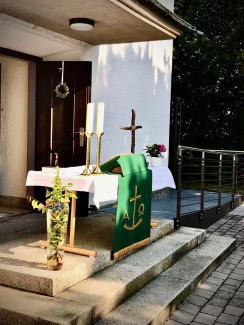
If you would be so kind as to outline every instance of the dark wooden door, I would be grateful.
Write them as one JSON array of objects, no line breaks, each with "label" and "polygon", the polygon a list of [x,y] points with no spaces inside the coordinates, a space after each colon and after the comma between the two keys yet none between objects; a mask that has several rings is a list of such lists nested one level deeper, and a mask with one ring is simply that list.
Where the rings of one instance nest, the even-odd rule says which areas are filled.
[{"label": "dark wooden door", "polygon": [[[80,147],[79,134],[73,133],[79,131],[80,127],[85,128],[86,114],[86,110],[87,104],[90,100],[91,86],[91,62],[80,62],[72,61],[64,62],[64,82],[66,82],[69,88],[69,93],[67,97],[63,99],[57,98],[54,91],[56,86],[61,82],[61,71],[58,69],[62,67],[62,61],[47,61],[38,63],[37,62],[36,77],[36,144],[35,169],[40,171],[43,166],[54,166],[55,160],[55,153],[58,153],[60,167],[67,167],[84,165],[86,156],[86,142]],[[79,199],[77,202],[77,212],[83,215],[87,215],[88,202],[88,198],[87,194],[79,195]],[[35,193],[39,198],[43,196],[43,190],[36,188]]]}]

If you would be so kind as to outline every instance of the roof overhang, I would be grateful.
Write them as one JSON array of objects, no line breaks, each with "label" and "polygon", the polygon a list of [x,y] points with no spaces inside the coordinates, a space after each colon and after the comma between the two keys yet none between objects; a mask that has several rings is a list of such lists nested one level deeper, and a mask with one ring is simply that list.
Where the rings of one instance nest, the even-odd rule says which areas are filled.
[{"label": "roof overhang", "polygon": [[[165,40],[174,39],[181,31],[180,25],[169,13],[169,11],[155,0],[77,0],[58,0],[53,1],[47,0],[0,0],[0,12],[6,15],[14,17],[20,20],[66,36],[73,39],[93,45],[123,43],[158,40]],[[84,17],[92,19],[96,22],[94,29],[88,32],[81,32],[73,30],[69,27],[69,18]]]}]

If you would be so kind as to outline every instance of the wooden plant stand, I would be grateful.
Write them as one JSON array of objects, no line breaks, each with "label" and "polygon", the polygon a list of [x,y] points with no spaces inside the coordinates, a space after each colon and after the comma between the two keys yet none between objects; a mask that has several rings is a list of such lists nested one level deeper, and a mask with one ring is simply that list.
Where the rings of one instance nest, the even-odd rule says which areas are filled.
[{"label": "wooden plant stand", "polygon": [[[84,249],[76,247],[74,247],[75,230],[76,212],[76,198],[72,198],[71,205],[71,211],[70,230],[70,236],[69,245],[66,244],[66,245],[59,246],[59,249],[61,249],[67,252],[68,252],[81,255],[90,256],[96,257],[97,253],[96,251]],[[41,241],[40,244],[40,246],[45,247],[49,246],[48,245],[47,241]],[[75,195],[76,195],[76,191],[72,191]]]}]

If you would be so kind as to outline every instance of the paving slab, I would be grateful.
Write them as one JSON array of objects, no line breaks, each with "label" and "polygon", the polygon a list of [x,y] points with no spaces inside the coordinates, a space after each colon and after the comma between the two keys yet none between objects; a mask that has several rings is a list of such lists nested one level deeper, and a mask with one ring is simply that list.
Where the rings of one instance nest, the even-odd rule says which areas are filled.
[{"label": "paving slab", "polygon": [[210,299],[208,303],[214,306],[220,307],[224,308],[228,303],[229,300],[227,299],[223,299],[215,297],[214,297]]},{"label": "paving slab", "polygon": [[237,316],[242,316],[244,313],[244,309],[242,308],[236,307],[229,305],[227,305],[224,311],[225,313]]},{"label": "paving slab", "polygon": [[238,299],[234,297],[234,298],[231,299],[229,303],[229,305],[231,305],[236,307],[243,308],[244,310],[244,299]]},{"label": "paving slab", "polygon": [[207,299],[210,299],[214,294],[214,292],[209,290],[206,290],[202,288],[198,288],[195,290],[195,294],[201,297],[203,297]]},{"label": "paving slab", "polygon": [[238,316],[231,315],[226,313],[222,313],[218,318],[217,321],[224,324],[230,325],[234,325],[238,324],[239,318]]},{"label": "paving slab", "polygon": [[194,320],[195,322],[208,325],[213,325],[217,318],[217,317],[212,315],[203,313],[202,312],[198,314]]},{"label": "paving slab", "polygon": [[172,318],[173,320],[178,321],[183,324],[189,324],[195,317],[195,315],[193,315],[184,311],[179,311],[179,310],[175,312]]},{"label": "paving slab", "polygon": [[215,316],[219,316],[223,310],[224,309],[223,307],[219,307],[208,304],[206,305],[205,305],[203,309],[201,311],[202,313],[211,315]]},{"label": "paving slab", "polygon": [[211,282],[208,282],[208,278],[206,282],[205,280],[204,283],[203,283],[199,286],[200,288],[214,292],[215,292],[219,289],[219,285],[212,284]]},{"label": "paving slab", "polygon": [[197,306],[201,308],[208,302],[208,299],[203,297],[201,297],[197,295],[195,293],[191,295],[187,300],[187,302],[188,302]]},{"label": "paving slab", "polygon": [[[77,218],[76,223],[76,231],[75,242],[76,246],[97,251],[97,255],[95,258],[75,254],[65,253],[63,268],[59,271],[51,271],[46,268],[46,260],[47,250],[39,246],[39,240],[47,238],[43,222],[45,223],[45,215],[35,214],[28,216],[29,219],[26,225],[28,231],[24,232],[24,225],[23,219],[18,218],[14,221],[13,219],[8,222],[4,223],[4,227],[0,231],[2,238],[9,235],[10,240],[0,240],[0,284],[33,292],[54,296],[66,289],[83,280],[95,273],[114,263],[111,259],[111,252],[113,248],[114,228],[114,222],[112,221],[111,214],[103,213],[99,213],[85,218]],[[151,229],[151,239],[154,241],[173,231],[174,227],[172,220],[153,219],[158,223],[158,227]],[[15,232],[19,229],[19,236],[11,240],[13,232],[11,229],[12,224]],[[33,228],[36,225],[35,231],[29,231],[30,224]],[[37,217],[35,225],[35,216]]]},{"label": "paving slab", "polygon": [[193,315],[197,315],[201,309],[201,308],[195,305],[188,302],[187,302],[183,304],[182,304],[179,309],[180,310],[181,310]]},{"label": "paving slab", "polygon": [[[198,305],[200,309],[197,315],[202,314],[210,314],[218,317],[214,324],[215,325],[232,324],[237,324],[239,325],[244,324],[244,295],[243,278],[239,277],[244,274],[243,270],[244,266],[244,246],[243,242],[244,234],[244,205],[243,203],[240,215],[236,216],[237,208],[230,214],[226,216],[207,229],[207,236],[219,234],[226,236],[235,238],[237,247],[221,265],[200,287],[206,284],[212,283],[219,286],[213,297],[209,300],[201,297],[202,300],[201,305],[196,298],[197,297],[198,289],[188,298],[186,302],[181,305],[179,309],[184,311],[184,305],[188,306],[189,301]],[[195,318],[193,322],[189,324],[192,325],[197,321],[204,323],[204,319]],[[174,317],[174,312],[170,317]],[[212,279],[218,279],[217,282]],[[222,285],[219,281],[223,281]],[[168,320],[165,325],[169,323]]]},{"label": "paving slab", "polygon": [[208,282],[206,283],[210,283],[216,286],[217,287],[219,287],[224,281],[223,279],[219,279],[212,276],[210,276],[205,283]]},{"label": "paving slab", "polygon": [[219,290],[215,293],[214,297],[222,299],[229,300],[233,297],[233,293],[227,292],[228,291]]}]

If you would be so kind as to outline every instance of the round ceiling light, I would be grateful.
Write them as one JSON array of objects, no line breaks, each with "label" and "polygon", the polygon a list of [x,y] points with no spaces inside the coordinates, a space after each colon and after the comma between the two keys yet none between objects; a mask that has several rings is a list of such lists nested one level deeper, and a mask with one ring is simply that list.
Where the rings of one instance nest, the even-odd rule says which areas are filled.
[{"label": "round ceiling light", "polygon": [[82,31],[89,31],[93,29],[94,27],[94,20],[86,18],[74,18],[70,19],[70,27],[75,30]]}]

